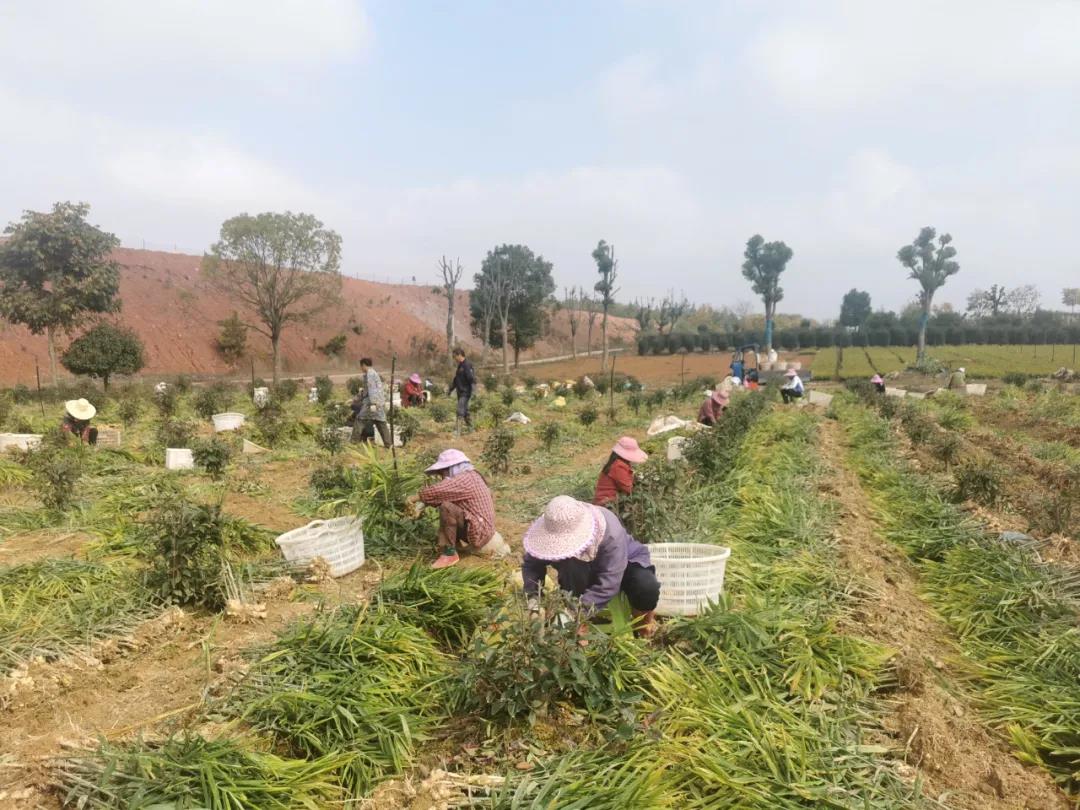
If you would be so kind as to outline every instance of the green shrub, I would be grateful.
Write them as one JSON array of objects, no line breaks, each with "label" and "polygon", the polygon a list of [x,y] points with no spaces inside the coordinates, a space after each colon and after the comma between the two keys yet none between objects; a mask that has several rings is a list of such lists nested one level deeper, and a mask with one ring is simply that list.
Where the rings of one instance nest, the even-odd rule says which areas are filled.
[{"label": "green shrub", "polygon": [[444,403],[438,402],[433,402],[428,406],[427,410],[434,423],[441,424],[448,422],[450,417],[450,412],[448,408]]},{"label": "green shrub", "polygon": [[507,473],[510,469],[512,458],[512,452],[515,442],[515,433],[503,426],[499,426],[487,437],[482,455],[482,460],[493,473]]},{"label": "green shrub", "polygon": [[964,464],[957,468],[954,475],[953,499],[959,502],[970,500],[991,507],[995,505],[1001,496],[1001,480],[998,472],[991,462],[972,461]]},{"label": "green shrub", "polygon": [[[545,622],[530,615],[520,597],[502,609],[489,623],[493,630],[476,634],[464,661],[462,673],[452,685],[452,707],[457,711],[502,721],[544,714],[560,704],[570,704],[588,712],[593,719],[606,719],[623,728],[640,698],[649,657],[625,632],[604,633],[585,618],[576,600],[555,589],[545,596],[544,608],[551,621]],[[553,619],[561,614],[570,619],[561,623]]]},{"label": "green shrub", "polygon": [[102,379],[104,388],[108,390],[110,378],[115,374],[128,375],[137,373],[145,364],[143,344],[135,332],[103,321],[96,325],[72,342],[60,358],[65,368],[74,374]]},{"label": "green shrub", "polygon": [[83,450],[81,445],[71,444],[67,441],[69,437],[57,428],[49,433],[39,449],[26,453],[26,463],[32,474],[33,486],[47,509],[58,511],[65,511],[74,500],[77,484],[83,473]]},{"label": "green shrub", "polygon": [[271,400],[266,406],[256,412],[254,419],[254,424],[261,441],[270,447],[274,447],[296,435],[297,425],[286,413],[277,401]]},{"label": "green shrub", "polygon": [[158,445],[167,448],[188,448],[195,433],[195,427],[190,421],[176,418],[164,418],[158,422],[155,434],[155,440]]},{"label": "green shrub", "polygon": [[178,410],[180,393],[179,389],[173,385],[167,385],[162,391],[155,391],[154,398],[154,403],[158,410],[161,417],[166,418],[174,416]]},{"label": "green shrub", "polygon": [[509,387],[503,390],[501,397],[502,402],[506,407],[512,406],[516,397],[515,391]]},{"label": "green shrub", "polygon": [[397,435],[399,436],[403,446],[408,445],[411,440],[416,436],[420,428],[419,421],[413,414],[406,410],[402,409],[395,409],[394,414],[394,429]]},{"label": "green shrub", "polygon": [[195,464],[206,472],[214,479],[222,478],[233,453],[231,446],[219,437],[215,436],[209,439],[195,441],[192,446],[192,453]]},{"label": "green shrub", "polygon": [[580,398],[584,398],[594,391],[594,387],[587,384],[584,377],[582,377],[575,381],[572,387],[572,390],[575,395]]},{"label": "green shrub", "polygon": [[328,376],[317,376],[314,381],[314,386],[316,390],[317,403],[324,405],[329,402],[333,394],[333,383]]},{"label": "green shrub", "polygon": [[642,396],[639,392],[633,391],[627,397],[627,404],[632,410],[635,416],[639,415],[641,409],[644,403],[644,400]]},{"label": "green shrub", "polygon": [[670,540],[676,528],[676,518],[681,511],[672,509],[672,505],[679,502],[679,493],[685,485],[684,466],[670,463],[658,456],[654,456],[635,469],[635,484],[631,495],[620,494],[612,508],[620,518],[629,533],[643,542]]},{"label": "green shrub", "polygon": [[360,377],[350,377],[346,382],[346,388],[351,396],[356,397],[359,393],[363,385],[363,379]]},{"label": "green shrub", "polygon": [[951,468],[959,459],[962,443],[960,437],[952,432],[942,432],[935,439],[933,449],[934,454],[944,463],[947,469]]},{"label": "green shrub", "polygon": [[197,415],[204,419],[210,419],[214,414],[226,412],[232,404],[234,391],[229,385],[219,382],[202,388],[195,394],[192,400],[192,405]]},{"label": "green shrub", "polygon": [[557,422],[546,422],[539,426],[537,433],[540,442],[544,450],[550,453],[562,437],[563,431],[561,424]]},{"label": "green shrub", "polygon": [[493,402],[488,409],[488,415],[492,428],[499,428],[508,415],[508,408],[500,402]]},{"label": "green shrub", "polygon": [[339,463],[335,463],[326,466],[314,468],[309,478],[309,486],[316,496],[323,500],[333,500],[347,498],[355,491],[357,480],[355,473],[349,468]]},{"label": "green shrub", "polygon": [[219,506],[206,506],[175,498],[160,505],[145,522],[142,528],[149,545],[145,549],[150,565],[147,577],[148,586],[165,602],[217,611],[225,606],[226,596],[222,571],[227,560],[227,520]]},{"label": "green shrub", "polygon": [[578,417],[581,424],[588,427],[595,423],[599,417],[599,413],[596,407],[589,405],[584,408],[579,412]]},{"label": "green shrub", "polygon": [[1011,385],[1019,387],[1023,387],[1029,378],[1028,374],[1021,372],[1008,372],[1002,375],[1002,382],[1007,385]]},{"label": "green shrub", "polygon": [[345,425],[351,414],[351,409],[348,404],[341,402],[335,402],[331,401],[324,404],[322,408],[323,414],[323,424],[328,427],[341,427]]},{"label": "green shrub", "polygon": [[499,387],[499,378],[493,373],[489,373],[483,377],[483,384],[486,391],[493,392]]},{"label": "green shrub", "polygon": [[192,382],[190,375],[182,374],[176,377],[172,387],[173,387],[182,395],[186,394],[191,390]]},{"label": "green shrub", "polygon": [[287,402],[295,398],[299,392],[299,383],[294,379],[282,379],[274,386],[272,391],[273,397],[281,402]]},{"label": "green shrub", "polygon": [[345,441],[340,428],[332,426],[324,426],[315,433],[315,441],[317,445],[331,456],[338,454],[343,448]]},{"label": "green shrub", "polygon": [[137,421],[141,411],[141,402],[137,397],[129,393],[127,396],[118,403],[117,412],[117,416],[125,427],[129,427]]}]

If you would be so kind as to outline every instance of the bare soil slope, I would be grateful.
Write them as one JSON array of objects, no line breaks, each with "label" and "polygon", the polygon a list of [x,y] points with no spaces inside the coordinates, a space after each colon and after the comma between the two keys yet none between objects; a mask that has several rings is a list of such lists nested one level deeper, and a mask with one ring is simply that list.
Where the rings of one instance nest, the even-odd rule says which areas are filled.
[{"label": "bare soil slope", "polygon": [[[122,248],[115,251],[114,258],[121,265],[121,320],[139,334],[147,349],[147,374],[224,374],[233,371],[218,355],[214,344],[220,330],[219,323],[237,307],[210,286],[200,274],[200,256]],[[386,361],[394,353],[402,357],[416,357],[429,340],[441,349],[445,342],[446,300],[429,285],[394,285],[345,277],[341,304],[310,323],[290,326],[282,341],[285,369],[300,372],[353,368],[362,355]],[[33,384],[35,357],[46,375],[49,357],[44,336],[32,336],[26,329],[0,321],[0,384]],[[569,351],[569,330],[565,311],[554,315],[549,335],[523,357],[548,356]],[[478,342],[469,335],[468,291],[459,291],[456,304],[456,334],[465,345],[479,349]],[[250,332],[248,346],[260,373],[269,369],[269,340]],[[331,364],[316,348],[338,333],[348,337],[344,358]],[[630,319],[612,318],[612,333],[615,338],[631,341],[637,329]],[[599,345],[598,329],[593,344]],[[249,369],[245,359],[241,370]]]}]

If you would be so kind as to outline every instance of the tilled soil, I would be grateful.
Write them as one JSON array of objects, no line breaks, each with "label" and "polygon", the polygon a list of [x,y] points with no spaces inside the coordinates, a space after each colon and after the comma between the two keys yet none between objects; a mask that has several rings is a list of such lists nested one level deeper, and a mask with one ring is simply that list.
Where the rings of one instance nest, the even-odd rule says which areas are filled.
[{"label": "tilled soil", "polygon": [[898,686],[884,701],[886,712],[883,725],[898,753],[923,779],[925,794],[952,808],[1065,810],[1071,805],[1043,770],[1025,766],[1012,756],[1004,739],[981,723],[972,702],[960,685],[964,674],[952,634],[934,610],[918,596],[919,576],[904,554],[875,533],[870,504],[854,472],[845,465],[843,439],[838,423],[826,419],[820,424],[821,452],[829,468],[822,488],[837,501],[840,510],[837,541],[844,566],[857,574],[868,590],[849,630],[896,649]]}]

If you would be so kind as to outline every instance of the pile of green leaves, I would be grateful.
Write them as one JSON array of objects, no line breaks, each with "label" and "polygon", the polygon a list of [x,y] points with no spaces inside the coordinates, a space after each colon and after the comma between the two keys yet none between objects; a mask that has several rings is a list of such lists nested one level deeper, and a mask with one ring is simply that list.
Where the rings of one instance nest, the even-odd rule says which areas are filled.
[{"label": "pile of green leaves", "polygon": [[768,400],[759,392],[753,392],[734,397],[718,423],[712,428],[695,432],[683,448],[684,458],[707,480],[720,480],[727,474],[733,465],[751,427],[768,407]]},{"label": "pile of green leaves", "polygon": [[270,736],[275,745],[292,756],[312,759],[329,756],[341,759],[336,774],[350,796],[367,793],[379,780],[402,771],[409,764],[415,747],[442,717],[444,682],[449,672],[449,660],[424,630],[401,620],[387,610],[350,606],[288,628],[273,644],[255,654],[252,669],[232,701],[230,711],[256,731]]},{"label": "pile of green leaves", "polygon": [[427,481],[423,472],[414,465],[415,460],[400,460],[396,471],[389,457],[379,455],[372,446],[365,446],[363,450],[363,463],[356,468],[356,482],[352,502],[355,513],[362,518],[366,553],[376,557],[408,557],[434,548],[438,520],[431,510],[427,510],[418,518],[410,517],[407,502]]},{"label": "pile of green leaves", "polygon": [[663,458],[655,455],[635,469],[635,485],[631,494],[620,494],[615,503],[613,509],[632,536],[644,542],[670,540],[679,527],[679,519],[684,516],[684,510],[674,508],[680,501],[686,486],[684,466],[668,462]]},{"label": "pile of green leaves", "polygon": [[406,571],[396,574],[382,583],[376,594],[379,604],[391,608],[395,615],[430,632],[443,647],[452,650],[467,643],[475,631],[488,617],[492,609],[502,598],[504,584],[500,575],[490,568],[457,566],[446,570],[433,570],[425,563],[416,563]]},{"label": "pile of green leaves", "polygon": [[341,801],[341,791],[333,776],[345,762],[343,754],[313,759],[288,759],[246,747],[241,742],[223,739],[209,740],[194,734],[181,734],[160,742],[147,742],[126,747],[104,742],[96,751],[63,762],[57,772],[67,803],[103,810],[123,807],[129,810],[160,810],[164,808],[205,808],[209,810],[236,810],[240,808],[263,808],[267,810],[318,809]]},{"label": "pile of green leaves", "polygon": [[72,559],[43,559],[36,562],[0,569],[0,672],[36,656],[53,659],[96,640],[127,630],[159,609],[160,604],[143,585],[140,572],[132,565],[124,561],[90,562]]}]

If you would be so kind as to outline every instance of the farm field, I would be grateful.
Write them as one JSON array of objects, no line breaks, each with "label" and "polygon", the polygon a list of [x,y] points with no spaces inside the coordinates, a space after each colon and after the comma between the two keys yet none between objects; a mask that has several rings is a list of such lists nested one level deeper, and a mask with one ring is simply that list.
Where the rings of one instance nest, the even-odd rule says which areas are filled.
[{"label": "farm field", "polygon": [[[702,389],[727,369],[728,355],[689,355],[683,386],[679,357],[619,357],[615,370],[647,382],[647,389],[568,393],[566,408],[494,383],[479,396],[475,432],[453,437],[453,406],[444,398],[403,418],[408,439],[394,466],[390,451],[337,447],[322,430],[341,423],[346,387],[326,388],[322,405],[281,389],[269,411],[258,412],[243,392],[222,385],[179,393],[170,405],[139,386],[102,398],[98,424],[121,428],[120,449],[53,449],[0,463],[0,807],[57,807],[658,808],[1069,808],[1080,797],[1080,652],[1074,629],[1080,602],[1076,525],[1077,504],[1078,397],[1009,387],[986,398],[883,402],[864,392],[838,393],[830,409],[780,406],[772,392],[737,393],[719,428],[645,437],[655,415],[694,416]],[[731,547],[723,601],[697,617],[665,620],[653,641],[635,638],[621,602],[584,630],[533,621],[525,613],[518,572],[523,531],[555,494],[588,499],[614,439],[633,434],[651,455],[619,513],[642,541],[692,540]],[[506,561],[467,556],[454,568],[432,572],[435,519],[407,515],[405,500],[422,482],[421,469],[447,445],[464,450],[493,485],[498,528],[514,551]],[[314,519],[363,515],[368,563],[338,579],[284,565],[272,537]],[[3,430],[42,432],[56,422],[62,403],[19,402],[5,413]],[[592,374],[595,358],[522,369],[517,382]],[[175,474],[161,468],[165,444],[196,447],[199,469]],[[213,445],[209,413],[244,412],[246,427]],[[684,461],[666,461],[667,438],[689,435]],[[1001,529],[1031,532],[1033,540],[1010,544],[997,539]],[[253,456],[237,452],[243,437],[269,449]],[[532,417],[530,425],[505,425],[512,409]],[[574,609],[552,593],[547,610]]]},{"label": "farm field", "polygon": [[[928,354],[951,368],[964,366],[969,377],[982,378],[999,378],[1011,372],[1032,375],[1049,375],[1064,366],[1071,368],[1076,366],[1074,347],[1069,345],[1011,346],[991,345],[939,346],[928,347]],[[853,346],[844,349],[841,378],[851,379],[904,370],[915,363],[915,347],[871,347],[865,348]],[[831,378],[835,375],[837,348],[817,349],[810,366],[816,379]]]}]

